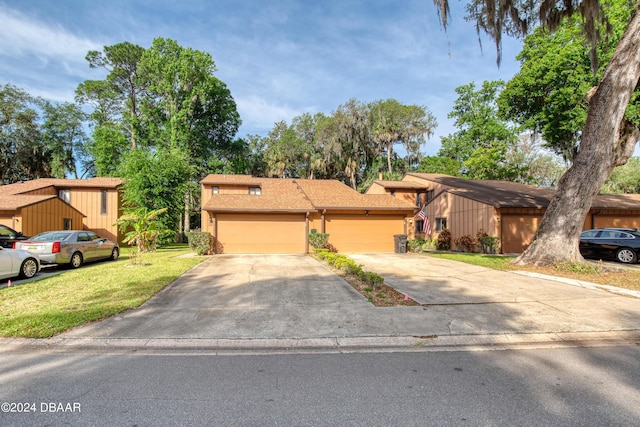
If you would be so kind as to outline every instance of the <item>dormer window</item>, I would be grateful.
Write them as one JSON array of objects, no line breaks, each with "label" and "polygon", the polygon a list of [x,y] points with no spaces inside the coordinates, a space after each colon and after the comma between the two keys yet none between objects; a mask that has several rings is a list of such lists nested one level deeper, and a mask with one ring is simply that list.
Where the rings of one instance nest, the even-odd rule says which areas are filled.
[{"label": "dormer window", "polygon": [[219,194],[219,187],[217,186],[213,186],[212,189],[212,194]]},{"label": "dormer window", "polygon": [[70,198],[71,192],[70,194],[70,189],[60,189],[58,192],[58,197],[67,203],[70,203]]},{"label": "dormer window", "polygon": [[261,188],[259,187],[249,187],[249,189],[248,191],[250,195],[260,195],[261,193]]}]

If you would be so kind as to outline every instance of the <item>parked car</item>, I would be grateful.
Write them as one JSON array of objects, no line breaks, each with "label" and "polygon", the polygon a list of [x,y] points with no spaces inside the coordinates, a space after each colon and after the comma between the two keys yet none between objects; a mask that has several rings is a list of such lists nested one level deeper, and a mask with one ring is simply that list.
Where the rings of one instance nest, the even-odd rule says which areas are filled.
[{"label": "parked car", "polygon": [[13,248],[14,243],[23,240],[25,240],[29,237],[23,236],[22,232],[18,232],[9,227],[0,224],[0,246],[6,248]]},{"label": "parked car", "polygon": [[579,248],[581,253],[585,258],[606,259],[611,259],[626,263],[636,263],[638,260],[638,254],[640,251],[640,230],[629,228],[605,228],[588,230],[581,233]]},{"label": "parked car", "polygon": [[24,250],[7,249],[0,246],[0,279],[17,277],[26,278],[31,278],[40,271],[40,263],[38,255]]},{"label": "parked car", "polygon": [[50,231],[39,234],[25,241],[16,243],[16,248],[25,249],[39,255],[41,264],[52,264],[67,265],[76,269],[86,262],[108,259],[117,260],[120,252],[117,243],[104,238],[93,232],[89,231],[65,230],[63,231]]}]

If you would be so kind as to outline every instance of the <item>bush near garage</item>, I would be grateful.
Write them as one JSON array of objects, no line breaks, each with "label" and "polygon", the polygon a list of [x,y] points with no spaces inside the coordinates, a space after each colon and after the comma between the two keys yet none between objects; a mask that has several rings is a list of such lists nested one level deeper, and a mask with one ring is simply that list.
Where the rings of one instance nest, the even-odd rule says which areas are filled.
[{"label": "bush near garage", "polygon": [[206,232],[188,232],[187,235],[189,246],[191,250],[202,256],[209,253],[211,246],[211,237],[210,233]]}]

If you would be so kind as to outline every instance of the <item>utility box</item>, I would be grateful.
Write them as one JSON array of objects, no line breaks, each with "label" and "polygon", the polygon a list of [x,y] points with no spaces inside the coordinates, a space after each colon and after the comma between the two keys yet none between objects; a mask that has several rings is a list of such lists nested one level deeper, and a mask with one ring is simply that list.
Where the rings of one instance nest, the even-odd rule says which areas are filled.
[{"label": "utility box", "polygon": [[407,251],[407,235],[403,234],[397,234],[399,235],[394,235],[394,247],[395,253],[406,253]]}]

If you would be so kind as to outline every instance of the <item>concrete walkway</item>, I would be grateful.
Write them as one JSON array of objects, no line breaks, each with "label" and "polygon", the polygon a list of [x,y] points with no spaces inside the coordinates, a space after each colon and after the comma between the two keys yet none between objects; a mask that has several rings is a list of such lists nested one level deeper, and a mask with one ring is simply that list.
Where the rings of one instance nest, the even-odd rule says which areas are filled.
[{"label": "concrete walkway", "polygon": [[3,340],[3,348],[53,346],[109,348],[188,349],[303,348],[421,347],[485,345],[598,341],[640,342],[640,299],[533,277],[504,272],[416,254],[349,254],[351,258],[385,277],[387,283],[424,305],[413,307],[375,307],[323,264],[308,256],[286,255],[223,255],[212,257],[187,273],[141,307],[99,322],[84,326],[48,340]]}]

